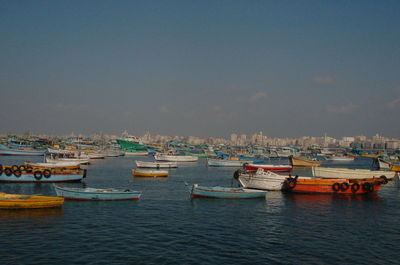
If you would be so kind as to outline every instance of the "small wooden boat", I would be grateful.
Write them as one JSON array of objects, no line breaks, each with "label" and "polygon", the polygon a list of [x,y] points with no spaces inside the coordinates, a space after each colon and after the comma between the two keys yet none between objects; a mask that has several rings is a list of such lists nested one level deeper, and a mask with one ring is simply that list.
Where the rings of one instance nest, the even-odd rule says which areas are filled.
[{"label": "small wooden boat", "polygon": [[283,172],[292,170],[292,165],[283,165],[265,164],[244,164],[243,167],[248,171],[258,171],[256,170],[261,169],[264,171],[268,171]]},{"label": "small wooden boat", "polygon": [[74,162],[82,164],[88,164],[90,163],[89,159],[85,159],[71,158],[52,158],[46,157],[46,162],[49,163],[69,162]]},{"label": "small wooden boat", "polygon": [[241,188],[231,188],[215,186],[216,187],[210,187],[200,186],[197,184],[193,184],[190,191],[192,197],[214,198],[235,199],[240,199],[261,198],[265,198],[266,194],[266,191],[257,190]]},{"label": "small wooden boat", "polygon": [[27,167],[38,168],[63,168],[76,169],[80,168],[80,165],[82,165],[78,162],[60,162],[62,161],[55,163],[39,163],[25,162],[25,166]]},{"label": "small wooden boat", "polygon": [[59,186],[54,185],[55,190],[57,194],[57,196],[62,197],[69,200],[97,200],[95,201],[104,200],[138,200],[141,195],[141,191],[132,191],[127,189],[125,190],[112,189],[112,188],[107,189],[87,188],[78,188]]},{"label": "small wooden boat", "polygon": [[64,202],[64,198],[44,196],[32,195],[26,195],[14,194],[0,193],[0,208],[5,209],[25,209],[44,208],[48,208],[61,207]]},{"label": "small wooden boat", "polygon": [[160,168],[177,168],[178,166],[177,162],[150,162],[140,161],[136,160],[135,162],[138,168],[155,168],[159,169]]},{"label": "small wooden boat", "polygon": [[334,155],[326,157],[327,162],[328,161],[339,162],[350,162],[355,160],[355,157],[353,156],[345,156]]},{"label": "small wooden boat", "polygon": [[0,182],[62,182],[79,181],[86,177],[86,169],[75,169],[53,168],[37,168],[25,166],[19,166],[15,165],[11,166],[4,166],[0,165]]},{"label": "small wooden boat", "polygon": [[373,178],[377,178],[381,176],[384,176],[389,179],[393,179],[396,173],[392,171],[380,171],[361,169],[336,168],[320,167],[313,167],[312,172],[313,176],[321,178],[332,178],[337,179],[341,178],[348,179],[358,179]]},{"label": "small wooden boat", "polygon": [[135,169],[133,170],[132,171],[132,175],[134,175],[136,177],[168,177],[168,170],[159,170],[141,169]]},{"label": "small wooden boat", "polygon": [[[282,190],[284,182],[288,177],[288,175],[282,175],[269,171],[266,172],[262,169],[260,169],[255,172],[253,171],[247,171],[237,170],[234,174],[234,178],[245,188],[263,190],[274,191],[278,191]],[[309,178],[308,176],[303,178]]]},{"label": "small wooden boat", "polygon": [[400,172],[400,164],[392,164],[391,166],[391,170],[396,172]]},{"label": "small wooden boat", "polygon": [[48,150],[44,149],[40,150],[32,148],[11,148],[5,145],[0,144],[0,155],[9,156],[43,156],[46,152]]},{"label": "small wooden boat", "polygon": [[388,180],[386,177],[378,178],[356,179],[309,179],[295,177],[295,178],[290,177],[285,180],[284,187],[285,190],[296,193],[328,194],[355,194],[365,194],[369,193],[376,192],[380,189],[382,184],[386,184]]},{"label": "small wooden boat", "polygon": [[161,161],[178,162],[194,162],[198,161],[198,157],[194,156],[175,155],[163,154],[157,154],[154,156],[157,161]]},{"label": "small wooden boat", "polygon": [[207,159],[207,166],[220,167],[241,167],[246,163],[252,163],[252,161],[248,160],[241,160],[223,159],[209,159],[211,158]]},{"label": "small wooden boat", "polygon": [[315,160],[303,158],[298,157],[290,156],[290,160],[293,167],[307,167],[320,166],[321,164],[321,162],[317,160]]}]

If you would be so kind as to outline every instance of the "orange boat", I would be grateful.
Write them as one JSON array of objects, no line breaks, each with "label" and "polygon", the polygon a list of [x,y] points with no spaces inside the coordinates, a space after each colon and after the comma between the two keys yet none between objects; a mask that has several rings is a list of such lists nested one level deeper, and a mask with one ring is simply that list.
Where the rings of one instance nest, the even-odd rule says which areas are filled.
[{"label": "orange boat", "polygon": [[391,167],[392,172],[393,171],[400,172],[400,165],[398,164],[392,164]]},{"label": "orange boat", "polygon": [[388,181],[386,177],[363,179],[323,179],[319,178],[315,179],[303,178],[298,178],[297,176],[294,178],[290,177],[285,180],[283,188],[288,191],[297,193],[328,194],[365,194],[369,193],[376,192],[380,189],[382,184],[386,184]]}]

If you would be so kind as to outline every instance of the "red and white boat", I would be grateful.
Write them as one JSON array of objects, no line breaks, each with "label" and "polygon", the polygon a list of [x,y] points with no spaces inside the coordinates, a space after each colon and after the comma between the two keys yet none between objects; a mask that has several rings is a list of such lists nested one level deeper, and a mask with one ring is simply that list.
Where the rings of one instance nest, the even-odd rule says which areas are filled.
[{"label": "red and white boat", "polygon": [[251,164],[244,164],[243,166],[245,170],[250,171],[256,171],[259,169],[263,169],[261,170],[268,171],[283,172],[292,170],[293,166],[291,165],[283,165],[265,164],[255,164],[249,163]]}]

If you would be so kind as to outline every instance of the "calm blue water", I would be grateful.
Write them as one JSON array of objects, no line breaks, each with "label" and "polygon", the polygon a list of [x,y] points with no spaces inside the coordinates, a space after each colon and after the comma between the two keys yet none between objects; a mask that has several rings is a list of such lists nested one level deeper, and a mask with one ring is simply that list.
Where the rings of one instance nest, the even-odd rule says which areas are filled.
[{"label": "calm blue water", "polygon": [[[131,170],[134,166],[134,158],[122,157],[95,161],[89,168],[88,176],[84,181],[88,187],[103,187],[126,188],[142,191],[142,198],[138,201],[104,202],[82,202],[66,201],[62,209],[9,211],[0,210],[0,264],[339,264],[398,264],[400,259],[399,244],[400,189],[392,182],[382,188],[376,196],[342,197],[323,195],[294,195],[277,192],[269,192],[266,199],[242,200],[190,199],[184,182],[206,185],[231,185],[234,168],[207,168],[204,160],[171,170],[168,179],[135,179],[131,177]],[[0,184],[0,192],[55,195],[51,184]],[[42,159],[33,157],[26,158],[0,157],[0,164],[16,164],[25,160],[38,161]],[[344,166],[367,168],[370,162],[362,159]],[[303,175],[311,175],[307,169],[296,173]],[[82,182],[65,185],[82,186]],[[151,158],[137,158],[144,161]]]}]

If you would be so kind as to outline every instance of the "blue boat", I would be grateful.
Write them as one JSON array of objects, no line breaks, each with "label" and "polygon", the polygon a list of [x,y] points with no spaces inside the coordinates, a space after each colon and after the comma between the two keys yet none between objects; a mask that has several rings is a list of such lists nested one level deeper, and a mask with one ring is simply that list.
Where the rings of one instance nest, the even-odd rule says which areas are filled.
[{"label": "blue boat", "polygon": [[54,185],[55,190],[57,194],[57,196],[72,200],[93,200],[97,201],[120,200],[138,200],[141,195],[140,191],[121,190],[109,188],[109,189],[85,188],[74,188]]},{"label": "blue boat", "polygon": [[1,144],[0,145],[0,155],[9,156],[43,156],[46,152],[48,150],[44,149],[24,148],[11,148],[5,145]]},{"label": "blue boat", "polygon": [[212,187],[199,186],[198,184],[193,184],[190,191],[192,197],[212,198],[235,199],[240,199],[261,198],[265,198],[267,191],[251,189],[239,188],[232,188],[222,187],[218,186]]}]

